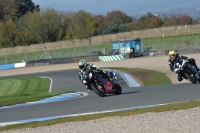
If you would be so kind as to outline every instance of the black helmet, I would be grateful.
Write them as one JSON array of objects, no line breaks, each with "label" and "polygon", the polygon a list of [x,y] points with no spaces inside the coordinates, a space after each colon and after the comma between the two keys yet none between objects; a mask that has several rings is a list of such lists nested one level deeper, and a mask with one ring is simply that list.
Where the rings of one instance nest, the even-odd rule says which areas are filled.
[{"label": "black helmet", "polygon": [[79,64],[78,64],[80,69],[83,70],[87,67],[86,66],[87,63],[85,59],[81,59],[79,62]]}]

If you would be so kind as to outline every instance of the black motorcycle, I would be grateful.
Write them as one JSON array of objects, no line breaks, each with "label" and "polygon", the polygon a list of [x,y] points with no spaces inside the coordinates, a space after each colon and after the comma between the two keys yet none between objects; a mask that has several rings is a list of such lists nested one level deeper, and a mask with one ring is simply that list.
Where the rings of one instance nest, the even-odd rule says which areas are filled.
[{"label": "black motorcycle", "polygon": [[101,76],[98,71],[94,71],[86,70],[83,73],[83,83],[88,85],[96,94],[102,97],[104,97],[108,94],[113,94],[118,95],[122,93],[122,89],[120,85],[117,82],[117,78],[114,72],[112,71],[111,70],[110,75],[113,80],[111,81],[110,82],[106,76],[105,78],[102,74]]},{"label": "black motorcycle", "polygon": [[184,78],[185,79],[191,81],[193,84],[200,83],[200,74],[197,70],[195,66],[190,63],[188,59],[181,59],[177,60],[174,64],[174,71]]}]

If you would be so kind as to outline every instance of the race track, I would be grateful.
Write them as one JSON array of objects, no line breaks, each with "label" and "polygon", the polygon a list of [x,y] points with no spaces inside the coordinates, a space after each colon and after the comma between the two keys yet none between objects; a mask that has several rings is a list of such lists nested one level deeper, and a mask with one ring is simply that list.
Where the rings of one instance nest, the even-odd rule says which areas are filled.
[{"label": "race track", "polygon": [[[150,105],[154,105],[166,103],[170,103],[194,100],[200,99],[200,84],[183,83],[179,84],[167,85],[152,86],[144,87],[129,87],[127,83],[118,75],[119,82],[124,92],[120,95],[110,95],[106,97],[100,97],[93,92],[94,91],[89,92],[86,90],[78,78],[78,70],[69,70],[67,71],[61,71],[32,74],[6,77],[7,78],[13,77],[40,76],[45,76],[50,77],[53,81],[52,87],[52,91],[58,91],[73,90],[77,92],[81,92],[88,93],[88,96],[83,97],[64,101],[56,102],[49,103],[39,104],[28,106],[17,107],[4,109],[0,109],[0,123],[14,121],[30,119],[50,117],[54,116],[58,116],[78,114],[93,112],[106,111],[110,110],[127,108],[134,107],[141,107]],[[0,78],[1,80],[3,77]]]}]

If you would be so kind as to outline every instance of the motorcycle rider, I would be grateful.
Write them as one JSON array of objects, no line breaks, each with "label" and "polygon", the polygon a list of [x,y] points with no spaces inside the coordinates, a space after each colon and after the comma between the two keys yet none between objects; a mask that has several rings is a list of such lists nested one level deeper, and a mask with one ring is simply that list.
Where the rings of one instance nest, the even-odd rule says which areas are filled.
[{"label": "motorcycle rider", "polygon": [[101,70],[96,66],[93,64],[91,64],[87,63],[85,59],[81,59],[78,64],[79,66],[80,71],[79,72],[79,78],[88,90],[88,91],[92,90],[90,84],[84,83],[83,82],[82,78],[83,74],[82,74],[85,70],[89,70],[97,72],[101,75],[107,78],[108,78],[109,81],[112,81],[113,80],[110,76],[106,70]]},{"label": "motorcycle rider", "polygon": [[[197,66],[194,58],[187,59],[189,58],[180,54],[178,54],[174,51],[176,50],[170,50],[169,53],[169,57],[170,57],[168,61],[169,67],[170,65],[170,70],[174,72],[175,72],[174,66],[173,68],[175,62],[180,59],[188,60],[193,66],[195,66],[197,71],[200,71],[200,70]],[[183,79],[183,78],[178,72],[177,80],[178,78],[178,81],[182,81]],[[197,74],[195,75],[197,79],[199,79],[199,75]]]}]

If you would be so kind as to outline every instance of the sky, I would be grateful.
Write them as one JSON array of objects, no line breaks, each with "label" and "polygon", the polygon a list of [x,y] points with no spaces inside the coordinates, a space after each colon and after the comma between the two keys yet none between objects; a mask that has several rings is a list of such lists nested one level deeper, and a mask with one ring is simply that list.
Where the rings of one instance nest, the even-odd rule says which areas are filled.
[{"label": "sky", "polygon": [[[124,4],[123,0],[118,0],[116,3],[116,0],[85,0],[87,1],[81,0],[32,0],[35,4],[39,4],[40,6],[40,8],[52,7],[56,9],[56,10],[69,11],[77,11],[82,10],[95,14],[104,14],[104,15],[108,12],[115,10],[127,10],[127,6],[128,5]],[[129,6],[128,8],[130,8]]]},{"label": "sky", "polygon": [[84,0],[36,0],[32,0],[35,4],[39,4],[41,9],[49,7],[57,10],[64,11],[76,11],[83,10],[91,13],[97,15],[102,14],[100,15],[105,15],[109,12],[115,10],[119,10],[127,14],[128,15],[132,16],[140,14],[145,14],[149,12],[151,13],[158,12],[167,12],[167,11],[176,9],[180,8],[184,8],[184,9],[196,6],[200,8],[200,0]]}]

